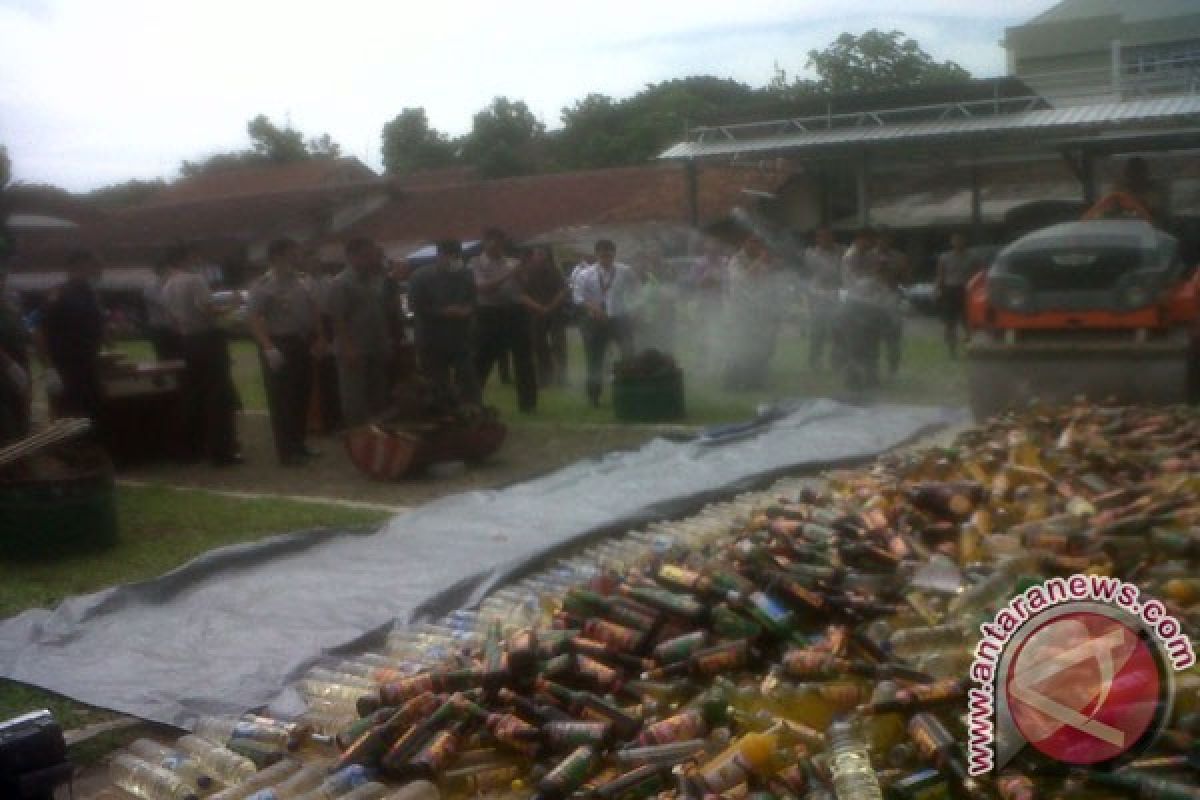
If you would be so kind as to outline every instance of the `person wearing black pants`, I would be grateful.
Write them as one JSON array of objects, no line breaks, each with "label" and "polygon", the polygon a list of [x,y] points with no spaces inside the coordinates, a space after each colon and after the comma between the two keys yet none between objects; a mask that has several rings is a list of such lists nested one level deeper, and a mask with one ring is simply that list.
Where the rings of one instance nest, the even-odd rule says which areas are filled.
[{"label": "person wearing black pants", "polygon": [[188,417],[186,428],[193,438],[189,443],[189,454],[207,456],[216,467],[240,463],[237,447],[235,416],[238,400],[232,380],[230,351],[225,333],[214,326],[209,330],[181,337],[180,348],[185,364],[184,382],[185,396],[188,400]]},{"label": "person wearing black pants", "polygon": [[616,343],[622,358],[632,358],[634,350],[629,311],[638,280],[630,267],[615,261],[616,247],[610,240],[600,240],[595,244],[596,263],[586,268],[577,278],[575,286],[575,298],[584,313],[580,323],[587,363],[587,394],[592,406],[598,406],[603,384],[604,364],[609,344]]},{"label": "person wearing black pants", "polygon": [[162,307],[178,345],[179,356],[184,360],[182,424],[182,455],[188,459],[208,457],[215,466],[227,466],[240,463],[236,432],[236,413],[239,403],[231,373],[232,367],[227,337],[217,324],[221,310],[213,304],[211,288],[199,270],[199,256],[185,245],[171,247],[164,260],[171,273],[161,290]]},{"label": "person wearing black pants", "polygon": [[492,369],[502,358],[511,355],[516,387],[518,409],[526,414],[536,411],[538,389],[532,353],[531,320],[528,311],[520,305],[509,304],[498,306],[479,306],[477,313],[477,338],[475,364],[476,374],[481,385],[485,385]]},{"label": "person wearing black pants", "polygon": [[104,441],[101,410],[103,397],[100,379],[98,357],[104,341],[105,329],[104,313],[93,285],[104,269],[98,258],[90,252],[79,251],[68,258],[66,283],[56,290],[47,305],[37,335],[39,351],[47,368],[45,379],[52,411],[59,417],[87,417],[92,421],[97,440]]},{"label": "person wearing black pants", "polygon": [[951,358],[957,358],[958,342],[961,336],[960,327],[965,331],[966,287],[975,271],[975,265],[967,246],[967,237],[962,233],[954,233],[951,238],[951,249],[941,254],[936,263],[935,292],[941,304],[944,327],[944,338]]},{"label": "person wearing black pants", "polygon": [[[299,463],[312,454],[306,444],[308,406],[312,388],[313,365],[310,338],[293,336],[270,336],[270,348],[260,348],[259,356],[276,451],[281,464],[290,465]],[[271,351],[279,353],[282,359],[277,366],[272,366]]]},{"label": "person wearing black pants", "polygon": [[523,275],[517,262],[504,256],[508,239],[502,232],[493,229],[483,232],[483,253],[470,260],[468,265],[476,283],[476,375],[481,388],[485,386],[492,367],[507,354],[511,354],[519,411],[532,414],[536,409],[538,386],[532,357],[531,324],[530,311],[541,313],[545,310],[529,298],[523,286]]},{"label": "person wearing black pants", "polygon": [[269,244],[267,253],[269,270],[251,290],[248,302],[250,328],[258,345],[277,455],[282,466],[296,466],[319,454],[306,445],[307,414],[312,386],[312,359],[314,350],[319,354],[325,351],[325,341],[319,326],[316,305],[306,283],[300,280],[297,270],[301,254],[297,243],[289,239],[278,239]]}]

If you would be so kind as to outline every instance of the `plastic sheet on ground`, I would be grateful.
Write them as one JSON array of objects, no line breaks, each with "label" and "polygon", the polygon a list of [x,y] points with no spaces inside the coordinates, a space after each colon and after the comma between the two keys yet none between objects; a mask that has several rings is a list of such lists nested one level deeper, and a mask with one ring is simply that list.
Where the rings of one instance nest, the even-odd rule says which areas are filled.
[{"label": "plastic sheet on ground", "polygon": [[216,550],[156,579],[68,599],[55,610],[32,610],[0,622],[0,675],[43,687],[82,701],[151,720],[185,726],[197,715],[233,712],[266,705],[286,714],[293,698],[286,686],[324,656],[373,644],[392,625],[433,617],[478,601],[488,590],[535,568],[586,540],[660,518],[684,515],[725,494],[758,486],[783,473],[868,458],[926,431],[963,419],[960,411],[910,406],[855,407],[820,400],[801,403],[770,423],[725,439],[678,442],[656,439],[638,449],[586,460],[518,485],[445,497],[395,519],[373,534],[313,530]]}]

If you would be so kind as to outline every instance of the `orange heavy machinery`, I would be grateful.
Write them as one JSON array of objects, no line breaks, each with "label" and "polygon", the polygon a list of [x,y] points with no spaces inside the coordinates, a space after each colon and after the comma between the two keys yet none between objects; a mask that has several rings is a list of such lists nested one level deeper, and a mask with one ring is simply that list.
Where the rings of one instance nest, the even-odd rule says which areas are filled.
[{"label": "orange heavy machinery", "polygon": [[[969,394],[972,410],[977,420],[1037,400],[1060,403],[1081,395],[1093,400],[1162,404],[1196,400],[1200,346],[1200,278],[1194,266],[1183,263],[1177,238],[1154,227],[1139,202],[1128,194],[1116,193],[1101,200],[1079,221],[1053,225],[1019,238],[998,253],[987,271],[976,275],[967,288]],[[1123,218],[1105,218],[1114,212]]]}]

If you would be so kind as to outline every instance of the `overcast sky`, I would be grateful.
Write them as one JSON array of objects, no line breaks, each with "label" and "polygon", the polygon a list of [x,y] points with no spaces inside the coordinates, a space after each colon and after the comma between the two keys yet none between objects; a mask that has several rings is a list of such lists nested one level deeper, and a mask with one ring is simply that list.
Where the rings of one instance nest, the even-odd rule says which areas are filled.
[{"label": "overcast sky", "polygon": [[954,59],[980,78],[1004,74],[1004,52],[998,43],[1006,26],[1017,25],[1054,4],[1055,0],[649,0],[463,2],[458,0],[336,0],[330,3],[289,0],[0,0],[0,142],[8,146],[17,180],[83,190],[132,178],[175,177],[180,161],[247,146],[246,121],[261,112],[310,136],[328,131],[344,150],[379,170],[381,126],[404,107],[424,106],[434,127],[455,135],[467,131],[472,115],[499,94],[526,101],[549,129],[560,126],[559,109],[591,91],[625,97],[651,82],[699,73],[730,77],[758,86],[768,82],[776,62],[791,74],[803,73],[807,50],[824,46],[845,31],[902,29],[939,60]]}]

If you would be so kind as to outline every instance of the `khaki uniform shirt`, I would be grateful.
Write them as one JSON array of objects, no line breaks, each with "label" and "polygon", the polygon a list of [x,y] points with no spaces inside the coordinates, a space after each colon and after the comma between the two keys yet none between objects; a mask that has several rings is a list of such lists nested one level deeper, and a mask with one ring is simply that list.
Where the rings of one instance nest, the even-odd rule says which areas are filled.
[{"label": "khaki uniform shirt", "polygon": [[248,299],[248,311],[263,317],[268,335],[272,337],[286,337],[297,336],[307,338],[316,334],[316,318],[314,301],[308,287],[298,274],[282,279],[272,270],[262,277],[250,291]]}]

